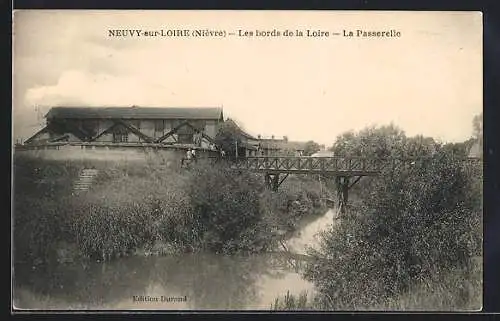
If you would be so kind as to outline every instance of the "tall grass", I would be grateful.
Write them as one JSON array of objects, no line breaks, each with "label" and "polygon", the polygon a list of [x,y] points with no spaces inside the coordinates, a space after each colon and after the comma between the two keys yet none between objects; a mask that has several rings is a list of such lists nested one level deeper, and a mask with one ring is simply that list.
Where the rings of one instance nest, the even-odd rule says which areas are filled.
[{"label": "tall grass", "polygon": [[[294,295],[287,292],[284,296],[276,298],[271,307],[272,310],[280,311],[307,310],[321,310],[325,311],[340,310],[375,311],[439,311],[443,312],[454,311],[478,311],[482,305],[482,285],[481,260],[475,260],[477,264],[470,272],[464,269],[455,269],[445,272],[436,270],[433,277],[413,283],[403,292],[393,296],[388,296],[364,305],[357,305],[349,309],[347,299],[341,305],[341,301],[332,299],[321,295],[309,296],[305,293]],[[358,293],[361,297],[364,293]]]},{"label": "tall grass", "polygon": [[[15,160],[14,187],[15,194],[14,215],[15,222],[14,231],[16,260],[45,261],[52,258],[58,259],[57,255],[59,247],[76,248],[75,259],[81,256],[102,260],[106,260],[133,253],[171,253],[201,251],[205,250],[224,253],[265,251],[275,240],[274,230],[289,221],[292,229],[296,218],[310,215],[314,206],[313,187],[306,193],[291,190],[296,182],[291,181],[288,191],[284,190],[277,194],[265,189],[262,177],[249,173],[236,173],[224,167],[209,167],[200,163],[189,170],[166,166],[160,161],[139,162],[73,161],[50,161],[17,156]],[[99,168],[99,173],[90,191],[72,196],[72,184],[77,178],[82,168]],[[291,203],[302,206],[301,211],[291,207]],[[292,219],[287,219],[286,212],[291,213]]]},{"label": "tall grass", "polygon": [[303,292],[296,296],[287,291],[287,293],[282,297],[277,297],[271,306],[271,310],[283,310],[287,311],[300,310],[309,310],[314,308],[313,304],[308,300],[308,296],[307,292]]}]

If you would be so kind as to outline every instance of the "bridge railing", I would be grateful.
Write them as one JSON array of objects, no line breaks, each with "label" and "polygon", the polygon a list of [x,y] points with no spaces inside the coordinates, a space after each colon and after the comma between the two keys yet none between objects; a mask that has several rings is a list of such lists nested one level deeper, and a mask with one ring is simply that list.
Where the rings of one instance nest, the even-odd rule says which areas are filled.
[{"label": "bridge railing", "polygon": [[[403,166],[415,165],[415,164],[433,160],[433,157],[378,158],[356,157],[310,157],[304,156],[300,157],[292,156],[250,156],[252,157],[228,158],[213,158],[213,161],[221,161],[225,162],[234,169],[241,169],[261,171],[269,171],[313,173],[333,172],[338,173],[347,172],[351,174],[376,175],[389,165],[392,168]],[[461,162],[478,164],[481,160],[477,158],[457,158],[456,160]]]},{"label": "bridge railing", "polygon": [[261,170],[271,170],[291,172],[362,172],[368,175],[380,172],[385,164],[383,160],[372,159],[368,158],[324,157],[260,157],[249,157],[233,160],[229,166],[238,169]]}]

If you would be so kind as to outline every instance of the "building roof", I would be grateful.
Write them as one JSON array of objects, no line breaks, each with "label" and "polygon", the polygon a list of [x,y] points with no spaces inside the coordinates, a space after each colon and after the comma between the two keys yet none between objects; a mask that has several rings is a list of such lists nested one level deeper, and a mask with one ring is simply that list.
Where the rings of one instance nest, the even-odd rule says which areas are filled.
[{"label": "building roof", "polygon": [[304,150],[306,142],[289,141],[284,139],[260,139],[260,145],[262,149],[266,149],[281,150],[289,149],[298,151],[300,150]]},{"label": "building roof", "polygon": [[232,119],[228,118],[225,122],[227,124],[229,124],[235,128],[236,128],[239,134],[244,137],[251,140],[255,140],[257,141],[258,139],[252,135],[248,133],[244,130]]},{"label": "building roof", "polygon": [[186,107],[182,108],[178,107],[171,107],[167,108],[161,107],[138,107],[134,106],[132,107],[55,107],[51,108],[45,117],[48,119],[60,118],[83,119],[134,119],[210,119],[216,120],[223,119],[223,113],[222,108],[214,107],[207,108],[193,107]]}]

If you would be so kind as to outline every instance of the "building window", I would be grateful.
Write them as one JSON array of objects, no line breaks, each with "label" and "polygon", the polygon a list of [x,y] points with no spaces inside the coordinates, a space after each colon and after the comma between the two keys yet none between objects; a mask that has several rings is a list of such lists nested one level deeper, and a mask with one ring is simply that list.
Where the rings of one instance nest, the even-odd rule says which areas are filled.
[{"label": "building window", "polygon": [[178,137],[178,143],[185,144],[193,144],[194,140],[194,136],[195,132],[192,126],[186,124],[177,129]]},{"label": "building window", "polygon": [[116,143],[121,143],[128,142],[128,134],[126,133],[113,133],[113,142]]},{"label": "building window", "polygon": [[128,142],[128,133],[126,128],[122,126],[117,126],[113,131],[113,142],[116,143],[121,143]]}]

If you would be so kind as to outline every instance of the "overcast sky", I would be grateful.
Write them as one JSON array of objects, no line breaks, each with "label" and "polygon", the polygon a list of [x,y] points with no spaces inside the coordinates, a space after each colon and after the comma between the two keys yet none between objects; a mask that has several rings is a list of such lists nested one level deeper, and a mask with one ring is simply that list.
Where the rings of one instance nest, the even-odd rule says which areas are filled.
[{"label": "overcast sky", "polygon": [[[44,126],[42,117],[51,106],[129,106],[196,107],[223,106],[225,116],[235,118],[252,134],[287,136],[293,140],[313,140],[330,146],[338,134],[351,129],[357,130],[369,125],[394,123],[411,135],[422,134],[446,141],[462,141],[472,134],[472,117],[482,111],[482,17],[479,13],[407,12],[245,12],[79,11],[17,11],[14,17],[14,54],[13,101],[14,139],[27,138]],[[342,29],[389,30],[394,29],[401,32],[401,37],[381,39],[348,38],[337,36],[326,38],[204,38],[111,38],[107,31],[114,28],[151,30],[176,28],[185,29],[250,30],[319,29],[342,33]]]}]

